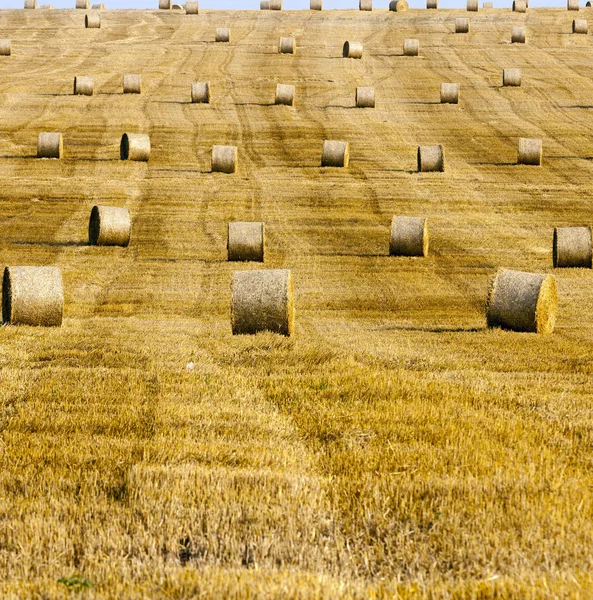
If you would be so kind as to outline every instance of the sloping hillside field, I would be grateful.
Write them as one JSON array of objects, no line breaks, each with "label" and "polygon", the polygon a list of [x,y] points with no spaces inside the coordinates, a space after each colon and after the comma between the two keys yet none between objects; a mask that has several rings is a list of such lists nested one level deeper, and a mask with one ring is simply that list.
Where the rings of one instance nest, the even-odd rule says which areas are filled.
[{"label": "sloping hillside field", "polygon": [[[0,266],[54,266],[63,272],[64,310],[61,328],[5,324],[0,330],[0,597],[5,599],[82,597],[107,599],[264,598],[589,598],[593,597],[593,270],[552,267],[553,228],[587,226],[593,221],[593,43],[590,35],[571,34],[573,18],[593,19],[593,10],[577,12],[561,9],[491,10],[329,11],[101,11],[101,28],[85,29],[85,10],[0,10],[0,38],[11,39],[11,56],[0,56]],[[487,327],[486,304],[490,279],[500,267],[555,276],[558,292],[556,328],[550,335]],[[235,271],[291,269],[295,296],[295,334],[231,334],[231,281]],[[88,221],[93,205],[128,207],[133,222],[129,246],[88,246]],[[427,217],[431,246],[425,258],[388,255],[392,216]],[[265,263],[227,261],[227,224],[233,221],[265,222]],[[148,133],[152,147],[149,162],[119,160],[123,133]],[[350,142],[348,168],[320,167],[324,139]],[[417,172],[417,148],[441,144],[445,150],[445,172]],[[213,145],[238,146],[237,173],[211,172]],[[63,158],[55,160],[36,158],[39,132],[62,132]],[[518,138],[542,139],[542,166],[517,165]],[[276,83],[296,85],[295,106],[274,106]],[[460,83],[460,104],[440,104],[440,83]],[[357,86],[375,87],[376,108],[355,108]],[[191,103],[191,83],[210,81],[210,104]],[[94,96],[73,95],[74,76],[93,76]],[[123,74],[141,74],[142,94],[122,94]],[[521,87],[502,87],[502,68],[521,68]],[[363,43],[363,59],[342,58],[344,41]],[[278,53],[279,37],[295,37],[296,55]],[[402,56],[403,41],[419,39],[420,56]],[[511,29],[525,24],[526,44],[511,44]],[[458,17],[470,17],[470,34],[454,34]],[[218,26],[231,28],[230,43],[214,42]]]}]

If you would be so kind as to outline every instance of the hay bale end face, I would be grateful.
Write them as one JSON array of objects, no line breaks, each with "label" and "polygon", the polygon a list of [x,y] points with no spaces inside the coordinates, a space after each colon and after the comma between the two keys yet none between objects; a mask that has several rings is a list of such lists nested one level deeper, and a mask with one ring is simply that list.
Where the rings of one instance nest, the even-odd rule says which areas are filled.
[{"label": "hay bale end face", "polygon": [[74,79],[74,95],[79,95],[92,96],[94,92],[94,81],[92,77],[88,76],[76,76]]},{"label": "hay bale end face", "polygon": [[282,10],[282,0],[268,0],[269,2],[269,10],[274,10],[278,11]]},{"label": "hay bale end face", "polygon": [[227,240],[228,261],[243,261],[264,262],[264,252],[265,236],[264,223],[260,222],[230,222],[228,225],[228,236]]},{"label": "hay bale end face", "polygon": [[512,8],[513,12],[522,13],[526,13],[527,9],[527,3],[523,0],[515,0],[512,5]]},{"label": "hay bale end face", "polygon": [[419,56],[419,40],[415,39],[405,39],[403,45],[403,56]]},{"label": "hay bale end face", "polygon": [[592,230],[590,226],[583,227],[569,227],[555,228],[553,238],[553,266],[556,268],[593,268],[593,249]]},{"label": "hay bale end face", "polygon": [[438,0],[426,0],[426,8],[429,9],[438,9]]},{"label": "hay bale end face", "polygon": [[359,10],[364,11],[372,11],[372,0],[359,0]]},{"label": "hay bale end face", "polygon": [[321,11],[323,7],[322,6],[322,0],[310,0],[310,10],[312,10]]},{"label": "hay bale end face", "polygon": [[0,39],[0,56],[10,56],[11,54],[11,40],[9,39]]},{"label": "hay bale end face", "polygon": [[284,54],[296,54],[296,42],[295,38],[289,38],[281,37],[279,43],[279,53]]},{"label": "hay bale end face", "polygon": [[503,87],[516,87],[521,86],[521,70],[517,68],[508,68],[503,70]]},{"label": "hay bale end face", "polygon": [[477,12],[479,8],[478,4],[478,0],[467,0],[467,11],[473,12]]},{"label": "hay bale end face", "polygon": [[276,105],[294,106],[295,90],[295,85],[277,84],[276,88],[275,101]]},{"label": "hay bale end face", "polygon": [[37,0],[24,0],[24,9],[36,9],[37,7]]},{"label": "hay bale end face", "polygon": [[123,78],[123,94],[141,94],[141,74],[125,74]]},{"label": "hay bale end face", "polygon": [[468,18],[456,18],[455,23],[455,33],[459,34],[464,33],[469,33],[470,29],[470,22]]},{"label": "hay bale end face", "polygon": [[361,42],[353,41],[346,41],[343,46],[343,57],[357,59],[361,59],[363,54],[363,46]]},{"label": "hay bale end face", "polygon": [[211,94],[210,93],[210,82],[193,82],[191,88],[191,103],[210,103]]},{"label": "hay bale end face", "polygon": [[230,42],[230,29],[228,28],[217,28],[215,34],[215,41],[218,42]]},{"label": "hay bale end face", "polygon": [[542,140],[538,139],[520,138],[518,145],[518,164],[540,166],[542,163]]},{"label": "hay bale end face", "polygon": [[171,8],[171,4],[172,4],[171,0],[159,0],[159,9],[164,10],[170,10]]},{"label": "hay bale end face", "polygon": [[244,334],[255,334],[259,332],[268,331],[288,336],[292,335],[294,331],[294,296],[291,272],[287,270],[254,270],[234,272],[231,287],[231,322],[233,335]]},{"label": "hay bale end face", "polygon": [[551,333],[554,329],[558,301],[556,281],[552,275],[537,274],[504,269],[499,269],[490,282],[486,310],[488,327],[498,327],[520,332]]},{"label": "hay bale end face", "polygon": [[389,254],[393,256],[420,256],[424,257],[428,255],[429,244],[428,223],[427,219],[423,217],[416,217],[394,216],[392,220],[390,241]]},{"label": "hay bale end face", "polygon": [[211,171],[231,174],[236,172],[237,166],[237,146],[230,146],[214,145],[212,151],[212,158]]},{"label": "hay bale end face", "polygon": [[188,1],[190,2],[186,2],[185,7],[186,14],[199,14],[199,2],[195,1]]},{"label": "hay bale end face", "polygon": [[572,23],[572,33],[577,34],[584,34],[584,35],[588,34],[588,21],[584,19],[575,19]]},{"label": "hay bale end face", "polygon": [[101,28],[101,16],[97,13],[93,13],[85,15],[85,28]]},{"label": "hay bale end face", "polygon": [[404,12],[408,10],[409,6],[407,1],[405,0],[392,0],[389,4],[389,10],[393,12]]},{"label": "hay bale end face", "polygon": [[94,206],[91,212],[88,229],[89,239],[89,245],[114,246],[118,246],[127,247],[130,241],[131,229],[131,220],[129,210],[126,208],[107,206]]},{"label": "hay bale end face", "polygon": [[323,143],[321,166],[324,167],[348,167],[349,161],[349,143],[340,141],[327,140]]},{"label": "hay bale end face", "polygon": [[37,157],[42,158],[61,159],[63,156],[63,143],[62,134],[59,132],[43,132],[38,134],[38,146]]},{"label": "hay bale end face", "polygon": [[459,95],[460,85],[456,83],[441,83],[440,95],[441,103],[455,104],[459,104]]},{"label": "hay bale end face", "polygon": [[124,133],[121,140],[120,147],[120,159],[134,161],[146,162],[150,159],[151,148],[150,139],[148,134]]},{"label": "hay bale end face", "polygon": [[356,107],[363,108],[375,108],[375,91],[374,87],[357,87],[356,90],[355,99]]},{"label": "hay bale end face", "polygon": [[76,9],[80,9],[89,10],[90,8],[90,0],[76,0],[76,4],[75,5]]},{"label": "hay bale end face", "polygon": [[579,4],[579,0],[567,0],[567,10],[570,11],[579,11],[580,6]]},{"label": "hay bale end face", "polygon": [[526,28],[522,26],[515,26],[512,28],[511,43],[526,43]]},{"label": "hay bale end face", "polygon": [[436,145],[434,146],[422,146],[418,147],[417,155],[418,169],[419,172],[443,172],[445,169],[445,165],[444,150],[442,145]]}]

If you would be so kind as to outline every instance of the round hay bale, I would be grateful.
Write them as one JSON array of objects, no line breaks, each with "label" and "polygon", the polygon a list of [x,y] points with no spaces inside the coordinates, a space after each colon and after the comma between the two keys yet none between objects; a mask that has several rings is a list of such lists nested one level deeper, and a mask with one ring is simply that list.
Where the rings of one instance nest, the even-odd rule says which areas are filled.
[{"label": "round hay bale", "polygon": [[349,161],[349,143],[347,142],[329,140],[325,140],[323,144],[321,166],[324,167],[348,167]]},{"label": "round hay bale", "polygon": [[392,0],[389,4],[389,10],[395,12],[404,12],[408,10],[409,6],[407,1],[405,0]]},{"label": "round hay bale", "polygon": [[421,172],[443,172],[445,169],[445,165],[444,150],[442,145],[436,145],[434,146],[422,146],[418,147],[417,155],[418,171]]},{"label": "round hay bale", "polygon": [[460,85],[456,83],[441,83],[440,96],[441,103],[455,104],[459,104],[459,95]]},{"label": "round hay bale", "polygon": [[151,151],[150,139],[148,134],[124,133],[121,140],[120,147],[120,159],[123,160],[138,161],[145,162],[149,160]]},{"label": "round hay bale", "polygon": [[186,2],[185,7],[186,14],[199,14],[199,2],[197,1],[190,1]]},{"label": "round hay bale", "polygon": [[215,41],[218,42],[230,42],[230,29],[228,28],[217,28],[216,30],[215,37]]},{"label": "round hay bale", "polygon": [[588,21],[584,19],[575,19],[572,23],[572,33],[577,34],[588,34]]},{"label": "round hay bale", "polygon": [[429,9],[438,9],[438,0],[426,0],[426,8]]},{"label": "round hay bale", "polygon": [[141,94],[141,74],[124,74],[123,79],[123,94]]},{"label": "round hay bale", "polygon": [[274,10],[279,11],[277,10],[282,10],[282,0],[269,0],[269,10]]},{"label": "round hay bale", "polygon": [[269,10],[269,0],[261,0],[260,5],[260,10]]},{"label": "round hay bale", "polygon": [[279,43],[279,53],[286,54],[296,54],[296,42],[295,38],[290,37],[290,38],[281,37]]},{"label": "round hay bale", "polygon": [[403,45],[403,56],[419,56],[419,40],[415,39],[405,39]]},{"label": "round hay bale", "polygon": [[359,10],[364,11],[372,11],[372,0],[359,0]]},{"label": "round hay bale", "polygon": [[235,173],[237,168],[237,146],[230,146],[214,145],[212,149],[212,159],[211,172],[231,173]]},{"label": "round hay bale", "polygon": [[542,162],[542,139],[536,139],[520,138],[518,145],[518,159],[517,164],[541,166]]},{"label": "round hay bale", "polygon": [[567,10],[570,11],[579,11],[580,6],[579,5],[579,0],[567,0]]},{"label": "round hay bale", "polygon": [[321,11],[322,9],[322,0],[310,0],[310,10],[314,10]]},{"label": "round hay bale", "polygon": [[375,108],[375,91],[374,87],[357,87],[356,90],[355,99],[356,107],[363,108]]},{"label": "round hay bale", "polygon": [[346,41],[343,46],[343,57],[357,59],[361,59],[363,54],[363,46],[361,42],[353,41]]},{"label": "round hay bale", "polygon": [[97,245],[108,246],[120,246],[127,247],[130,241],[131,229],[131,220],[129,210],[124,208],[109,206],[99,206],[95,205],[92,209],[89,221],[89,245],[93,246]]},{"label": "round hay bale", "polygon": [[101,28],[101,16],[97,13],[93,13],[85,15],[85,28]]},{"label": "round hay bale", "polygon": [[64,297],[61,271],[58,267],[6,266],[4,270],[2,292],[2,317],[3,323],[13,325],[48,326],[61,326],[63,317]]},{"label": "round hay bale", "polygon": [[277,84],[276,88],[275,101],[275,105],[281,105],[292,106],[294,105],[295,89],[294,85],[281,84]]},{"label": "round hay bale", "polygon": [[592,231],[590,226],[582,227],[563,227],[554,229],[553,242],[553,266],[556,268],[593,268],[593,248]]},{"label": "round hay bale", "polygon": [[45,10],[49,10],[54,9],[54,6],[49,4],[39,5],[39,9]]},{"label": "round hay bale", "polygon": [[96,10],[104,10],[105,8],[104,4],[102,3],[98,4],[95,4],[91,5],[91,9]]},{"label": "round hay bale", "polygon": [[513,12],[522,13],[526,13],[527,7],[527,3],[523,0],[514,0],[512,6],[512,8]]},{"label": "round hay bale", "polygon": [[586,3],[586,7],[589,8],[593,5],[592,4],[591,1],[587,1]]},{"label": "round hay bale", "polygon": [[171,4],[172,4],[171,0],[159,0],[159,9],[164,10],[170,10],[171,8]]},{"label": "round hay bale", "polygon": [[250,334],[267,331],[289,336],[294,332],[294,298],[291,270],[251,270],[251,271],[234,272],[231,287],[231,321],[233,335]]},{"label": "round hay bale", "polygon": [[492,9],[493,7],[493,2],[483,2],[483,9]]},{"label": "round hay bale", "polygon": [[264,246],[265,240],[264,223],[260,222],[230,222],[228,225],[228,239],[227,243],[228,261],[243,261],[264,262]]},{"label": "round hay bale", "polygon": [[183,10],[183,6],[178,4],[172,4],[171,10]]},{"label": "round hay bale", "polygon": [[37,7],[37,0],[24,0],[24,9],[36,9]]},{"label": "round hay bale", "polygon": [[514,26],[512,29],[511,43],[526,43],[526,28],[523,26]]},{"label": "round hay bale", "polygon": [[42,158],[61,159],[63,156],[63,143],[62,134],[59,132],[43,132],[38,134],[38,144],[37,157]]},{"label": "round hay bale", "polygon": [[461,33],[466,34],[464,33],[469,33],[470,29],[470,23],[468,18],[456,18],[455,23],[455,33],[459,34]]},{"label": "round hay bale", "polygon": [[191,103],[210,103],[210,82],[193,82],[191,88]]},{"label": "round hay bale", "polygon": [[427,219],[423,217],[394,216],[392,220],[390,241],[389,254],[395,256],[420,256],[424,257],[428,255],[429,242],[428,225]]},{"label": "round hay bale", "polygon": [[94,81],[92,77],[88,76],[76,76],[74,79],[74,95],[81,95],[92,96],[94,91]]},{"label": "round hay bale", "polygon": [[9,39],[0,39],[0,56],[10,56],[11,54],[11,40]]},{"label": "round hay bale", "polygon": [[504,269],[499,269],[490,282],[486,310],[488,327],[499,327],[521,332],[552,333],[555,323],[558,299],[556,281],[552,275],[537,274]]},{"label": "round hay bale", "polygon": [[90,0],[76,0],[76,4],[75,5],[76,9],[80,9],[89,10],[90,8]]},{"label": "round hay bale", "polygon": [[521,70],[518,68],[507,68],[503,70],[503,87],[516,87],[521,86]]},{"label": "round hay bale", "polygon": [[473,12],[477,12],[479,7],[478,6],[478,0],[467,0],[467,11]]}]

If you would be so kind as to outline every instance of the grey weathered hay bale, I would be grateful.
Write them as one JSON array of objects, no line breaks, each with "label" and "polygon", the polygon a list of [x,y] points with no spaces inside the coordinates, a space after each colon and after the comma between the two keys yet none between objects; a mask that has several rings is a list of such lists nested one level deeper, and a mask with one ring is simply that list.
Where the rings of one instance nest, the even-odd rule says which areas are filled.
[{"label": "grey weathered hay bale", "polygon": [[292,335],[294,331],[294,297],[292,278],[290,270],[251,270],[251,271],[234,272],[231,287],[231,321],[233,335],[242,334],[253,334],[264,331],[269,331],[288,336]]},{"label": "grey weathered hay bale", "polygon": [[74,95],[81,95],[92,96],[94,92],[94,82],[93,77],[87,76],[76,76],[74,79]]},{"label": "grey weathered hay bale", "polygon": [[477,12],[479,8],[478,4],[478,0],[467,0],[467,11],[476,12]]},{"label": "grey weathered hay bale", "polygon": [[483,2],[483,8],[486,9],[492,9],[493,7],[493,2]]},{"label": "grey weathered hay bale", "polygon": [[405,39],[403,45],[403,52],[404,56],[419,56],[419,40],[415,39]]},{"label": "grey weathered hay bale", "polygon": [[322,9],[322,0],[310,0],[310,10],[317,10],[321,11]]},{"label": "grey weathered hay bale", "polygon": [[141,74],[124,74],[123,79],[123,94],[141,94]]},{"label": "grey weathered hay bale", "polygon": [[529,165],[536,165],[538,166],[542,164],[542,139],[536,139],[520,138],[518,145],[518,164]]},{"label": "grey weathered hay bale", "polygon": [[343,57],[358,59],[362,58],[363,52],[363,46],[361,42],[355,41],[346,41],[343,46]]},{"label": "grey weathered hay bale", "polygon": [[563,227],[554,229],[553,242],[553,264],[555,268],[571,267],[574,268],[593,268],[593,249],[592,230],[590,226],[582,227]]},{"label": "grey weathered hay bale", "polygon": [[324,167],[347,167],[349,163],[349,143],[340,141],[329,140],[325,140],[323,144],[321,166]]},{"label": "grey weathered hay bale", "polygon": [[37,0],[24,0],[24,9],[36,9],[37,7]]},{"label": "grey weathered hay bale", "polygon": [[98,4],[95,4],[91,5],[91,9],[96,10],[104,10],[105,8],[104,4],[102,3]]},{"label": "grey weathered hay bale", "polygon": [[228,28],[217,28],[216,30],[215,37],[215,41],[218,42],[230,42],[230,29]]},{"label": "grey weathered hay bale", "polygon": [[264,262],[264,252],[265,238],[264,223],[260,222],[229,222],[228,227],[227,249],[229,261],[245,261]]},{"label": "grey weathered hay bale", "polygon": [[429,9],[438,9],[438,0],[426,0],[426,8]]},{"label": "grey weathered hay bale", "polygon": [[469,33],[470,29],[470,22],[468,18],[456,18],[455,23],[455,33]]},{"label": "grey weathered hay bale", "polygon": [[363,108],[375,108],[375,91],[374,87],[357,87],[356,90],[355,99],[356,107]]},{"label": "grey weathered hay bale", "polygon": [[211,170],[212,172],[235,173],[237,168],[237,146],[230,146],[214,145],[212,149],[212,159]]},{"label": "grey weathered hay bale", "polygon": [[0,56],[10,56],[11,54],[11,40],[9,39],[0,39]]},{"label": "grey weathered hay bale", "polygon": [[269,0],[261,0],[260,5],[260,10],[269,10]]},{"label": "grey weathered hay bale", "polygon": [[61,159],[63,155],[63,143],[62,134],[59,132],[43,132],[38,134],[38,143],[37,158],[44,158]]},{"label": "grey weathered hay bale", "polygon": [[199,2],[197,1],[190,1],[186,2],[185,7],[186,14],[199,14]]},{"label": "grey weathered hay bale", "polygon": [[526,28],[523,26],[514,26],[512,29],[511,43],[526,43]]},{"label": "grey weathered hay bale", "polygon": [[459,95],[460,85],[456,83],[441,83],[440,96],[441,103],[458,104],[459,100]]},{"label": "grey weathered hay bale", "polygon": [[120,160],[140,161],[144,162],[149,161],[151,150],[150,138],[148,134],[126,133],[122,136],[120,147]]},{"label": "grey weathered hay bale", "polygon": [[75,5],[76,9],[80,9],[89,10],[90,8],[90,0],[76,0],[76,4]]},{"label": "grey weathered hay bale", "polygon": [[392,0],[389,4],[389,10],[395,12],[404,12],[408,10],[409,6],[407,1],[405,0]]},{"label": "grey weathered hay bale", "polygon": [[527,7],[527,3],[523,0],[514,0],[512,6],[512,8],[513,12],[522,13],[526,13]]},{"label": "grey weathered hay bale", "polygon": [[61,326],[63,317],[64,297],[61,271],[58,267],[6,266],[4,270],[2,292],[2,319],[4,323],[12,325],[49,326]]},{"label": "grey weathered hay bale", "polygon": [[210,89],[210,82],[193,82],[191,88],[191,103],[209,103],[211,98]]},{"label": "grey weathered hay bale", "polygon": [[418,147],[417,156],[418,172],[443,172],[445,169],[445,163],[444,150],[442,145],[436,145],[434,146],[422,146]]},{"label": "grey weathered hay bale", "polygon": [[281,84],[277,84],[276,88],[275,101],[275,105],[283,105],[292,106],[294,105],[295,89],[295,85]]},{"label": "grey weathered hay bale", "polygon": [[269,0],[269,10],[282,10],[282,0]]},{"label": "grey weathered hay bale", "polygon": [[159,9],[166,10],[170,10],[171,8],[171,0],[159,0]]},{"label": "grey weathered hay bale", "polygon": [[281,37],[279,43],[279,53],[286,54],[296,54],[296,42],[295,38],[290,37],[286,38],[287,37]]},{"label": "grey weathered hay bale", "polygon": [[588,34],[588,21],[584,19],[575,19],[572,23],[572,32],[575,34]]},{"label": "grey weathered hay bale", "polygon": [[521,86],[521,70],[518,68],[507,68],[503,70],[503,86],[508,87],[512,86],[514,87]]},{"label": "grey weathered hay bale", "polygon": [[109,206],[99,206],[95,205],[92,209],[89,221],[89,226],[88,230],[89,238],[89,245],[118,246],[127,247],[130,241],[131,229],[131,220],[129,210],[124,208]]},{"label": "grey weathered hay bale", "polygon": [[372,0],[359,0],[359,10],[364,11],[372,11]]},{"label": "grey weathered hay bale", "polygon": [[558,299],[556,281],[552,275],[537,274],[504,269],[499,269],[490,282],[486,309],[488,327],[498,327],[523,332],[551,333],[554,329]]},{"label": "grey weathered hay bale", "polygon": [[101,16],[97,13],[93,13],[85,15],[85,28],[101,28]]},{"label": "grey weathered hay bale", "polygon": [[579,11],[580,6],[579,5],[579,0],[567,0],[567,10],[572,11]]},{"label": "grey weathered hay bale", "polygon": [[419,217],[394,216],[392,220],[389,252],[392,256],[427,256],[429,245],[428,222],[427,218]]}]

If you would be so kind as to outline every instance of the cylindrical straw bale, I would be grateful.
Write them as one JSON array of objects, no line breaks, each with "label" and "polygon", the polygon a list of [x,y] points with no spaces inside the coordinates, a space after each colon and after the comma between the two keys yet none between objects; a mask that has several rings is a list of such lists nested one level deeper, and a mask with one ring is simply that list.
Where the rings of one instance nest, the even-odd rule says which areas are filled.
[{"label": "cylindrical straw bale", "polygon": [[94,81],[92,77],[88,76],[76,76],[74,79],[74,95],[81,95],[92,96],[94,91]]},{"label": "cylindrical straw bale", "polygon": [[228,240],[227,244],[228,256],[228,261],[245,261],[264,262],[264,244],[265,240],[264,223],[260,222],[230,222],[228,225]]},{"label": "cylindrical straw bale", "polygon": [[429,9],[438,9],[438,0],[426,0],[426,8]]},{"label": "cylindrical straw bale", "polygon": [[322,9],[322,0],[310,0],[310,10],[316,10],[321,11]]},{"label": "cylindrical straw bale", "polygon": [[440,95],[441,103],[458,104],[459,100],[459,93],[460,85],[456,83],[441,83]]},{"label": "cylindrical straw bale", "polygon": [[120,159],[122,160],[139,161],[144,162],[149,161],[151,150],[150,138],[148,134],[126,133],[122,136],[120,147]]},{"label": "cylindrical straw bale", "polygon": [[553,242],[553,264],[555,268],[571,267],[576,268],[593,268],[593,254],[592,231],[590,226],[583,227],[563,227],[554,229]]},{"label": "cylindrical straw bale", "polygon": [[242,334],[253,334],[264,331],[269,331],[287,336],[293,335],[294,329],[294,305],[292,276],[290,270],[251,270],[234,273],[231,288],[231,321],[233,335]]},{"label": "cylindrical straw bale", "polygon": [[296,50],[296,42],[295,38],[290,37],[290,38],[281,37],[279,43],[279,53],[288,54],[295,54]]},{"label": "cylindrical straw bale", "polygon": [[76,9],[80,9],[89,10],[90,8],[90,0],[76,0]]},{"label": "cylindrical straw bale", "polygon": [[347,142],[329,140],[325,140],[323,145],[321,165],[323,167],[348,167],[349,161],[349,143]]},{"label": "cylindrical straw bale", "polygon": [[418,147],[417,155],[418,169],[419,172],[443,172],[445,169],[445,164],[444,149],[442,145],[436,145],[434,146],[422,146]]},{"label": "cylindrical straw bale", "polygon": [[419,40],[415,39],[405,39],[403,45],[403,52],[404,56],[419,56]]},{"label": "cylindrical straw bale", "polygon": [[191,99],[192,103],[210,103],[210,82],[193,82],[191,88]]},{"label": "cylindrical straw bale", "polygon": [[215,37],[215,41],[218,42],[230,42],[230,29],[228,28],[217,28],[216,30]]},{"label": "cylindrical straw bale", "polygon": [[389,252],[392,256],[427,256],[429,245],[428,222],[426,218],[418,217],[394,216],[392,220]]},{"label": "cylindrical straw bale", "polygon": [[492,9],[493,7],[493,2],[483,2],[483,8],[486,9]]},{"label": "cylindrical straw bale", "polygon": [[572,11],[579,11],[580,6],[579,5],[579,0],[567,0],[567,10]]},{"label": "cylindrical straw bale", "polygon": [[512,9],[514,12],[521,13],[526,13],[527,7],[527,3],[523,0],[514,0],[513,4],[512,5]]},{"label": "cylindrical straw bale", "polygon": [[124,74],[123,81],[123,94],[141,94],[141,74]]},{"label": "cylindrical straw bale", "polygon": [[470,23],[468,18],[456,18],[455,23],[455,33],[469,33],[470,29]]},{"label": "cylindrical straw bale", "polygon": [[536,165],[538,166],[542,164],[542,139],[536,139],[520,138],[518,145],[518,164],[529,165]]},{"label": "cylindrical straw bale", "polygon": [[61,159],[63,155],[63,143],[62,134],[59,132],[43,132],[38,134],[38,143],[37,158],[44,158]]},{"label": "cylindrical straw bale", "polygon": [[96,10],[104,10],[105,7],[103,3],[99,3],[101,4],[95,4],[91,5],[91,9]]},{"label": "cylindrical straw bale", "polygon": [[585,6],[588,8],[590,8],[592,6],[592,2],[590,0],[588,1],[587,1]]},{"label": "cylindrical straw bale", "polygon": [[159,9],[166,10],[170,10],[171,8],[171,4],[172,4],[171,0],[159,0]]},{"label": "cylindrical straw bale", "polygon": [[575,19],[572,23],[572,32],[576,34],[588,34],[588,21],[584,19]]},{"label": "cylindrical straw bale", "polygon": [[355,41],[346,41],[343,46],[343,57],[359,59],[362,58],[363,52],[363,46],[361,42]]},{"label": "cylindrical straw bale", "polygon": [[54,9],[54,6],[50,4],[45,4],[43,5],[39,5],[39,9],[45,10],[49,10]]},{"label": "cylindrical straw bale", "polygon": [[172,10],[183,10],[183,6],[179,4],[172,4]]},{"label": "cylindrical straw bale", "polygon": [[276,88],[275,101],[275,105],[283,105],[292,106],[294,105],[295,89],[294,85],[281,84],[277,84]]},{"label": "cylindrical straw bale", "polygon": [[372,11],[372,0],[359,0],[359,10],[364,11]]},{"label": "cylindrical straw bale", "polygon": [[101,16],[97,13],[93,13],[85,15],[85,28],[101,28]]},{"label": "cylindrical straw bale", "polygon": [[5,324],[16,325],[47,326],[62,326],[64,300],[61,270],[57,267],[7,266],[4,270],[2,292],[2,319]]},{"label": "cylindrical straw bale", "polygon": [[488,327],[498,327],[522,332],[551,333],[554,329],[558,299],[556,281],[554,277],[550,275],[529,273],[505,269],[499,269],[490,282],[486,310]]},{"label": "cylindrical straw bale", "polygon": [[212,159],[211,172],[231,173],[235,173],[237,168],[237,146],[230,146],[214,145],[212,149]]},{"label": "cylindrical straw bale", "polygon": [[478,4],[478,0],[467,0],[467,11],[476,12],[477,12],[479,7]]},{"label": "cylindrical straw bale", "polygon": [[405,0],[392,0],[389,4],[389,10],[395,12],[404,12],[408,10],[409,6],[407,1]]},{"label": "cylindrical straw bale", "polygon": [[24,9],[36,9],[37,7],[37,0],[24,0]]},{"label": "cylindrical straw bale", "polygon": [[511,43],[526,43],[526,28],[523,26],[514,26],[512,29]]},{"label": "cylindrical straw bale", "polygon": [[269,10],[282,10],[282,0],[269,0]]},{"label": "cylindrical straw bale", "polygon": [[185,7],[186,14],[199,14],[199,2],[195,1],[190,1],[186,2]]},{"label": "cylindrical straw bale", "polygon": [[503,87],[516,87],[521,86],[521,70],[518,68],[507,68],[503,70]]},{"label": "cylindrical straw bale", "polygon": [[9,39],[0,39],[0,56],[10,56],[11,54],[11,40]]},{"label": "cylindrical straw bale", "polygon": [[260,10],[269,10],[269,0],[261,0],[260,5]]},{"label": "cylindrical straw bale", "polygon": [[374,87],[356,87],[356,93],[355,98],[356,106],[360,108],[375,108],[375,91]]},{"label": "cylindrical straw bale", "polygon": [[127,247],[130,241],[131,227],[131,222],[129,210],[124,208],[109,206],[94,206],[91,212],[88,231],[89,235],[89,245],[118,246]]}]

